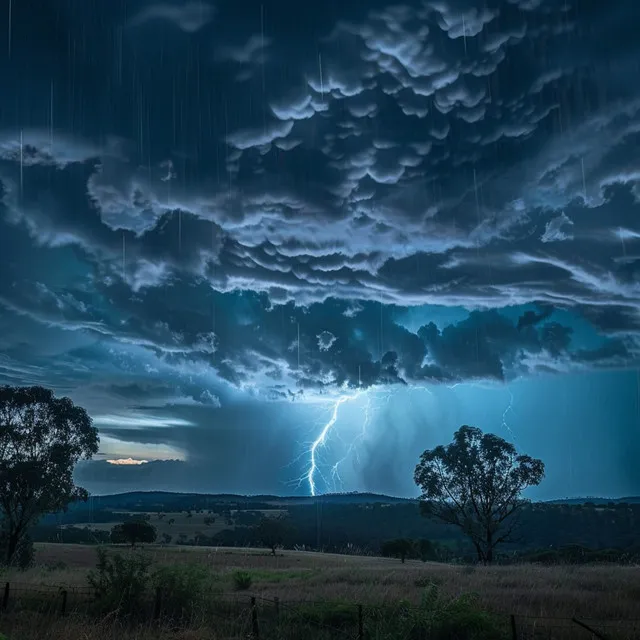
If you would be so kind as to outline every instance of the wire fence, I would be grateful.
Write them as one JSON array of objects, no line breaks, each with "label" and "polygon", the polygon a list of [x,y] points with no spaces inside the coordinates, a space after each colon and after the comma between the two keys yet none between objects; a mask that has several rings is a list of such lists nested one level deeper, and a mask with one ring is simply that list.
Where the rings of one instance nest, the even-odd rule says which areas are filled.
[{"label": "wire fence", "polygon": [[[401,638],[410,637],[414,640],[428,640],[433,637],[422,606],[396,603],[368,604],[304,600],[288,601],[245,593],[217,593],[202,606],[189,610],[182,608],[172,595],[157,590],[152,598],[137,599],[134,607],[122,608],[127,614],[120,618],[135,623],[171,624],[172,628],[187,628],[195,624],[211,623],[225,637],[250,638],[257,640],[284,636],[279,633],[284,628],[295,629],[295,637],[305,637],[309,640],[343,638],[362,640],[380,637],[383,629],[401,628],[406,635],[384,636]],[[502,613],[498,615],[509,629],[512,640],[631,640],[640,638],[640,619],[595,619],[568,617],[538,616]],[[62,585],[37,585],[11,582],[3,584],[1,594],[0,619],[10,614],[31,613],[62,618],[81,618],[104,614],[93,588]],[[121,601],[114,607],[120,610]]]}]

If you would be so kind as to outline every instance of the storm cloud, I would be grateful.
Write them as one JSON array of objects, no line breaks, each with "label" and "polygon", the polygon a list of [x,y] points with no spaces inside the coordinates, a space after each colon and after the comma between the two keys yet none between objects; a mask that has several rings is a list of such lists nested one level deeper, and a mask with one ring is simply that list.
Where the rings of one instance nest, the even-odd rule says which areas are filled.
[{"label": "storm cloud", "polygon": [[[640,89],[628,79],[637,73],[639,8],[635,2],[528,0],[438,0],[393,4],[381,1],[317,6],[289,2],[243,5],[187,1],[89,5],[28,0],[13,8],[10,44],[0,58],[5,80],[0,97],[0,381],[16,384],[46,384],[82,400],[96,416],[119,415],[120,426],[100,428],[108,438],[136,444],[137,431],[193,460],[208,433],[213,442],[222,425],[241,425],[243,400],[274,406],[335,398],[348,390],[514,381],[534,376],[637,368],[639,351],[640,255]],[[124,415],[159,415],[167,424],[127,427]],[[142,473],[103,467],[101,483],[117,473]],[[280,426],[293,434],[292,417]]]}]

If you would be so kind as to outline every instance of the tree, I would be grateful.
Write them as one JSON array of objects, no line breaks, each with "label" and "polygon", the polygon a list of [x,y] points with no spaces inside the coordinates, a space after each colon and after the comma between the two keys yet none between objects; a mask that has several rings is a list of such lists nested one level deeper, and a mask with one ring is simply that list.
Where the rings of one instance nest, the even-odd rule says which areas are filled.
[{"label": "tree", "polygon": [[407,556],[410,554],[414,547],[414,542],[409,539],[400,538],[386,541],[382,544],[381,551],[383,556],[390,556],[400,558],[402,563],[404,563]]},{"label": "tree", "polygon": [[98,451],[99,441],[98,433],[86,411],[67,398],[55,398],[52,391],[38,386],[28,387],[0,386],[0,516],[2,520],[3,562],[11,564],[18,548],[27,531],[42,515],[68,509],[69,504],[79,500],[88,500],[87,490],[75,485],[73,478],[74,467],[81,460],[88,460]]},{"label": "tree", "polygon": [[151,543],[155,542],[157,535],[155,527],[146,521],[128,521],[114,526],[111,531],[111,541],[115,544],[129,543],[132,547],[139,543]]},{"label": "tree", "polygon": [[256,533],[259,540],[263,545],[271,549],[272,554],[276,556],[276,548],[282,545],[288,532],[288,528],[283,518],[277,517],[264,517],[256,527]]},{"label": "tree", "polygon": [[423,515],[433,517],[445,523],[457,526],[469,537],[476,551],[478,559],[485,564],[492,563],[495,547],[501,543],[511,541],[517,522],[517,510],[527,502],[520,497],[526,487],[539,485],[544,476],[544,465],[541,460],[518,454],[514,445],[493,434],[484,434],[480,429],[464,425],[454,435],[453,442],[446,446],[439,446],[422,454],[414,474],[414,480],[422,491],[420,507]]},{"label": "tree", "polygon": [[437,559],[438,555],[436,545],[428,539],[422,538],[416,541],[416,550],[419,558],[424,562],[431,561]]}]

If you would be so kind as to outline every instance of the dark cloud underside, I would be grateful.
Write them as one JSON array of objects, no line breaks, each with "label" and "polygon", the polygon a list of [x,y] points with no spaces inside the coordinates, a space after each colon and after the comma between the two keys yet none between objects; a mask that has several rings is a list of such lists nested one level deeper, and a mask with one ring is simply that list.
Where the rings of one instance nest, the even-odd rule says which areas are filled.
[{"label": "dark cloud underside", "polygon": [[[534,375],[638,368],[640,242],[640,90],[637,82],[640,10],[637,1],[566,0],[428,0],[406,3],[240,3],[173,0],[129,3],[29,0],[14,5],[0,56],[0,382],[50,385],[83,401],[97,416],[121,416],[121,425],[101,427],[110,438],[137,442],[125,416],[144,416],[137,429],[194,459],[199,438],[233,425],[258,424],[252,402],[268,402],[275,422],[280,402],[328,397],[347,387],[402,387],[525,379]],[[218,451],[232,451],[230,435]],[[105,479],[122,471],[105,467]]]}]

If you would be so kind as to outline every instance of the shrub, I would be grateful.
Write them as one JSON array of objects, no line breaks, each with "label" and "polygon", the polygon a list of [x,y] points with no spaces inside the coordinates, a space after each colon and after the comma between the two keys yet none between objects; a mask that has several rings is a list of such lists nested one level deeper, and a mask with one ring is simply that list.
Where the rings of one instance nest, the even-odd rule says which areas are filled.
[{"label": "shrub", "polygon": [[420,607],[415,610],[412,622],[429,631],[433,640],[447,639],[468,640],[497,640],[504,637],[504,630],[496,618],[479,607],[476,594],[464,594],[456,598],[446,598],[442,597],[436,585],[432,584],[424,590]]},{"label": "shrub", "polygon": [[421,604],[417,606],[401,600],[388,607],[372,610],[368,615],[377,631],[379,637],[403,638],[403,640],[421,640],[425,638],[432,640],[498,640],[505,637],[505,630],[497,618],[481,609],[474,594],[451,598],[442,597],[436,585],[432,584],[424,589]]},{"label": "shrub", "polygon": [[105,611],[117,611],[128,614],[139,608],[146,593],[149,581],[149,569],[151,562],[149,558],[138,552],[131,552],[127,554],[109,553],[104,549],[97,548],[98,562],[96,566],[96,570],[92,570],[87,577],[90,587],[94,589],[98,606]]},{"label": "shrub", "polygon": [[176,565],[159,568],[153,575],[152,582],[156,589],[160,589],[162,601],[162,613],[166,616],[180,619],[187,618],[192,619],[199,613],[204,613],[210,606],[214,597],[221,594],[221,590],[215,583],[210,571],[204,567],[193,565]]},{"label": "shrub", "polygon": [[234,586],[236,590],[247,590],[251,587],[252,583],[252,578],[251,574],[245,571],[236,571],[233,575]]}]

